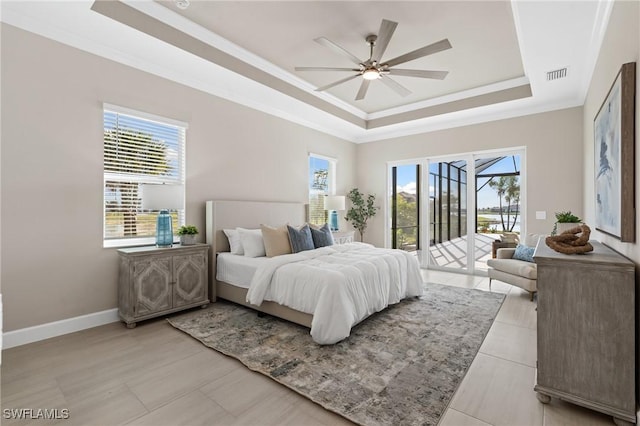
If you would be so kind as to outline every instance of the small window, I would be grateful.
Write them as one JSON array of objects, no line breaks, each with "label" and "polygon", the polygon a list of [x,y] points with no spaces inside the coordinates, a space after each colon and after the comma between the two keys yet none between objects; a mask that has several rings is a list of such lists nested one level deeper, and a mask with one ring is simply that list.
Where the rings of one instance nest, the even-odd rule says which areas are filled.
[{"label": "small window", "polygon": [[324,207],[325,196],[335,194],[335,180],[336,160],[334,159],[314,154],[310,154],[309,159],[309,222],[313,224],[322,225],[328,221],[328,214]]},{"label": "small window", "polygon": [[[159,211],[142,211],[142,195],[141,186],[147,184],[171,184],[184,186],[185,168],[185,144],[186,124],[148,114],[108,105],[104,106],[104,210],[103,235],[105,247],[146,244],[154,244],[156,218]],[[173,218],[174,229],[184,224],[185,211],[183,198],[178,204],[183,207],[169,212]]]}]

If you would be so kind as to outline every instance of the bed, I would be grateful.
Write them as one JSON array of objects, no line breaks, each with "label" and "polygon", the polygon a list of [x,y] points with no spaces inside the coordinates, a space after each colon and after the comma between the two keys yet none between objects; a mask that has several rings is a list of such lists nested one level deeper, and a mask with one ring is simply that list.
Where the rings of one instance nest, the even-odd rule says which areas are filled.
[{"label": "bed", "polygon": [[[417,260],[407,253],[398,250],[378,249],[366,244],[358,243],[327,247],[269,258],[248,258],[230,253],[229,240],[222,230],[239,228],[259,229],[261,224],[276,226],[284,224],[299,225],[306,223],[307,205],[300,203],[287,203],[252,201],[207,201],[206,206],[206,242],[212,246],[210,253],[210,283],[209,294],[212,301],[219,297],[310,328],[313,340],[321,344],[332,344],[347,337],[352,326],[374,313],[404,298],[422,295],[423,288]],[[310,296],[318,285],[331,290],[315,291],[315,298]],[[385,300],[384,304],[371,297],[372,292]],[[361,269],[361,277],[355,269]],[[304,288],[306,292],[294,292]]]}]

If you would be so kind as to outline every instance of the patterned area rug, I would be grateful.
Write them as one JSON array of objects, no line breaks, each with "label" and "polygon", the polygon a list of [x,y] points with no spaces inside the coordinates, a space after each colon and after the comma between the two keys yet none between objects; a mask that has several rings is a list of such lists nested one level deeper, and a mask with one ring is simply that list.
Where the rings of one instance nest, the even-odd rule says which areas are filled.
[{"label": "patterned area rug", "polygon": [[480,347],[504,299],[504,295],[428,283],[423,298],[406,300],[370,317],[352,329],[351,336],[335,345],[321,346],[312,341],[308,329],[270,316],[258,317],[254,311],[235,304],[219,301],[206,310],[168,319],[173,326],[189,334],[207,346],[239,360],[250,369],[266,375],[326,408],[362,425],[436,425]]}]

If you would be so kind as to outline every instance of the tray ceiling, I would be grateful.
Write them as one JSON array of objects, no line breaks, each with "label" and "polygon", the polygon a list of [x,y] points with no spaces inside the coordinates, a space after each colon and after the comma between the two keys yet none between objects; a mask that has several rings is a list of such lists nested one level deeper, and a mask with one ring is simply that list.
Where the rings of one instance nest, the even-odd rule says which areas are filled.
[{"label": "tray ceiling", "polygon": [[294,66],[353,67],[352,63],[346,58],[315,42],[316,38],[323,36],[336,43],[362,60],[369,58],[369,47],[364,40],[368,34],[377,34],[382,18],[396,22],[398,26],[390,42],[383,58],[390,59],[445,38],[449,39],[453,47],[448,50],[405,63],[399,68],[441,70],[450,71],[443,81],[402,76],[393,77],[413,93],[403,98],[377,80],[372,83],[365,99],[357,101],[353,100],[361,83],[361,77],[330,89],[328,93],[368,114],[525,76],[510,2],[437,2],[433,1],[389,2],[282,2],[276,1],[192,2],[186,10],[179,9],[174,1],[158,2],[195,23],[308,82],[317,88],[354,74],[350,72],[295,72]]},{"label": "tray ceiling", "polygon": [[[187,10],[178,8],[175,1],[98,0],[58,1],[1,1],[1,21],[81,49],[354,142],[365,142],[582,105],[593,71],[613,3],[606,1],[363,1],[191,1]],[[379,81],[373,81],[364,100],[354,101],[361,77],[321,93],[314,89],[345,77],[343,72],[295,72],[295,66],[351,67],[351,63],[341,55],[313,41],[322,35],[364,60],[369,56],[365,37],[378,31],[382,18],[399,23],[382,59],[390,59],[447,37],[453,48],[402,64],[402,68],[450,71],[444,81],[399,76],[394,78],[413,93],[403,98]],[[566,77],[548,82],[546,72],[566,68]]]}]

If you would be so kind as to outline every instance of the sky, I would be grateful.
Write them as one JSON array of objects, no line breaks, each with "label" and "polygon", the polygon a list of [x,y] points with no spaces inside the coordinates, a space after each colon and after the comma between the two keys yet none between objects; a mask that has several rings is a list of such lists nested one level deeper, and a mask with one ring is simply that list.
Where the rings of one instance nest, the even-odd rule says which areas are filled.
[{"label": "sky", "polygon": [[[416,184],[415,165],[397,166],[397,187],[398,192],[403,192],[416,194]],[[478,208],[495,207],[499,205],[499,199],[495,191],[487,185],[478,193]],[[514,170],[513,161],[512,157],[506,157],[506,158],[482,172],[483,173],[499,173],[510,172]],[[516,155],[516,166],[520,171],[520,157]],[[478,185],[480,186],[487,180],[485,179],[478,179]]]}]

